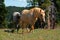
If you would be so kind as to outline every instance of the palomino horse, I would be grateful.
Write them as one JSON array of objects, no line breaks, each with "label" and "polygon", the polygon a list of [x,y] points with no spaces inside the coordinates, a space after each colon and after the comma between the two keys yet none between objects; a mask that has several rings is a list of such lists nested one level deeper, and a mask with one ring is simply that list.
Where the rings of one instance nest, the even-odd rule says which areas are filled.
[{"label": "palomino horse", "polygon": [[19,20],[21,15],[19,12],[14,12],[13,15],[13,21],[15,29],[14,27],[13,32],[16,28],[18,33],[19,28],[18,27]]},{"label": "palomino horse", "polygon": [[40,27],[43,28],[45,28],[43,26],[45,25],[43,25],[45,22],[45,11],[43,9],[35,7],[35,8],[30,9],[33,13],[34,11],[33,15],[34,13],[34,17],[39,18],[41,22],[40,23]]},{"label": "palomino horse", "polygon": [[32,26],[31,25],[32,31],[34,29],[34,25],[38,18],[39,18],[41,22],[41,28],[43,25],[42,24],[45,23],[45,11],[43,9],[35,7],[35,8],[30,9],[30,13],[32,13],[34,17],[35,19],[36,17],[36,20]]},{"label": "palomino horse", "polygon": [[[42,18],[45,23],[45,11],[40,8],[34,7],[36,8],[33,8],[29,10],[26,9],[22,11],[22,14],[20,18],[20,25],[22,28],[23,29],[26,27],[28,26],[26,25],[30,25],[31,27],[30,31],[33,30],[34,30],[34,25],[38,17],[41,19],[40,15],[41,16],[42,14]],[[21,31],[23,32],[25,30]]]}]

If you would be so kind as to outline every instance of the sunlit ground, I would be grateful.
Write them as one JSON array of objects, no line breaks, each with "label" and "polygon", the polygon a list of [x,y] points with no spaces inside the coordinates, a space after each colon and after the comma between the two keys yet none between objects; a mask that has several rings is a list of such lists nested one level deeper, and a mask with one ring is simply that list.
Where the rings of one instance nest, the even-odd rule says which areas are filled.
[{"label": "sunlit ground", "polygon": [[21,28],[18,33],[16,33],[16,29],[14,33],[12,33],[4,32],[5,29],[0,29],[0,40],[60,40],[60,29],[56,28],[57,29],[49,29],[51,30],[45,29],[35,29],[33,33],[32,32],[30,33],[21,34],[22,30],[21,32]]}]

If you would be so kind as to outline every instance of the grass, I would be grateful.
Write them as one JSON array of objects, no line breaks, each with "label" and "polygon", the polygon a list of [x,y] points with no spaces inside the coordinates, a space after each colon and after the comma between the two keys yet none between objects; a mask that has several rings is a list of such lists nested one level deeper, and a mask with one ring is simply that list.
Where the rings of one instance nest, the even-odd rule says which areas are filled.
[{"label": "grass", "polygon": [[31,31],[31,33],[19,34],[21,33],[19,29],[19,33],[14,32],[16,33],[12,33],[4,32],[4,29],[0,29],[0,40],[60,40],[60,29],[49,29],[51,30],[45,29],[35,29],[33,33]]}]

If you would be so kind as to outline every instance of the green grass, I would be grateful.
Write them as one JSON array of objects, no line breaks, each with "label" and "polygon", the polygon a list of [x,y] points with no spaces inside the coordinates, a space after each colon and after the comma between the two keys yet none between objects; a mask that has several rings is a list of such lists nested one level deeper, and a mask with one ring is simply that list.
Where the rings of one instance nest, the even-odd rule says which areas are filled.
[{"label": "green grass", "polygon": [[31,33],[19,34],[22,32],[19,31],[18,35],[15,31],[15,33],[12,33],[4,32],[4,29],[0,29],[0,40],[60,40],[60,29],[56,29],[52,30],[51,28],[51,30],[45,29],[35,29],[33,33],[31,31]]}]

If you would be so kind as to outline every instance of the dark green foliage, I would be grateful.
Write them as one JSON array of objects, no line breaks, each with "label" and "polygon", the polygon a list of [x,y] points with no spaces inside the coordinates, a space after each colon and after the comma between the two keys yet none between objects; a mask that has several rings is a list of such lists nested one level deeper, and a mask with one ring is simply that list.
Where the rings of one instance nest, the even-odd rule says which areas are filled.
[{"label": "dark green foliage", "polygon": [[6,6],[5,8],[4,0],[0,0],[0,24],[1,26],[5,24],[4,21],[5,21],[5,17],[7,13]]},{"label": "dark green foliage", "polygon": [[44,9],[50,6],[51,5],[51,1],[49,0],[44,0],[44,2],[42,3],[40,7]]},{"label": "dark green foliage", "polygon": [[20,12],[20,14],[22,10],[26,8],[22,7],[21,7],[9,6],[10,7],[6,7],[8,11],[7,18],[8,21],[13,21],[11,20],[12,18],[12,14],[15,12]]},{"label": "dark green foliage", "polygon": [[57,20],[59,24],[60,22],[60,0],[56,0],[57,6],[56,5],[57,9]]},{"label": "dark green foliage", "polygon": [[23,9],[26,9],[24,7],[20,7],[10,6],[5,8],[8,10],[6,18],[6,21],[7,19],[6,24],[7,28],[11,28],[15,27],[12,20],[13,20],[13,16],[12,16],[14,12],[20,12],[21,13]]},{"label": "dark green foliage", "polygon": [[28,3],[34,7],[37,5],[37,6],[42,8],[46,8],[51,4],[50,0],[31,0],[26,2],[28,2]]}]

